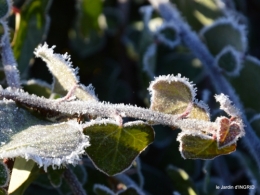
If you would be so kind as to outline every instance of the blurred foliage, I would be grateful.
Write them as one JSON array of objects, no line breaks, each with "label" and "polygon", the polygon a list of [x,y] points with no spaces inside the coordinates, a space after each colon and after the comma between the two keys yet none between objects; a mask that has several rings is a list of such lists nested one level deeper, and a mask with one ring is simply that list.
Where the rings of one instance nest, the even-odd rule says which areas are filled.
[{"label": "blurred foliage", "polygon": [[[157,49],[152,57],[153,67],[151,69],[154,76],[180,73],[196,83],[199,89],[199,99],[205,100],[212,108],[216,107],[214,101],[203,96],[203,92],[209,90],[211,95],[215,94],[202,64],[182,43],[174,48],[168,47],[156,39],[155,30],[144,24],[144,15],[139,12],[140,7],[149,4],[143,0],[124,1],[106,0],[66,0],[62,1],[34,0],[13,0],[14,9],[9,21],[13,50],[18,63],[18,66],[24,80],[40,79],[49,84],[49,86],[38,82],[31,84],[24,82],[24,89],[40,96],[50,97],[52,78],[45,64],[40,60],[33,57],[34,48],[45,41],[51,46],[56,44],[55,53],[69,53],[74,67],[79,67],[79,80],[86,86],[91,83],[95,87],[95,91],[101,101],[108,101],[112,103],[129,103],[144,107],[149,107],[149,95],[147,89],[152,77],[144,70],[143,61],[145,53],[150,45],[155,44]],[[216,195],[249,194],[249,190],[226,190],[216,189],[216,185],[220,186],[251,185],[253,180],[255,187],[260,184],[259,171],[246,150],[238,141],[238,148],[235,154],[219,157],[211,161],[195,160],[184,160],[178,150],[179,144],[176,140],[178,130],[173,131],[164,126],[155,126],[156,140],[140,155],[141,167],[140,173],[144,180],[144,185],[139,187],[147,194],[155,195],[160,194],[167,195],[178,194],[199,194]],[[226,1],[228,6],[225,10],[214,0],[172,0],[180,11],[193,30],[199,32],[206,26],[211,24],[216,20],[229,14],[238,18],[238,23],[246,25],[248,35],[247,52],[241,56],[243,67],[239,76],[235,77],[226,76],[239,96],[246,110],[252,117],[259,113],[260,107],[259,100],[260,66],[257,59],[252,60],[253,56],[260,59],[260,41],[259,36],[260,4],[258,0],[240,0]],[[141,180],[136,167],[132,167],[124,173],[132,182],[120,180],[116,176],[110,177],[96,169],[89,158],[85,156],[81,165],[71,168],[89,194],[94,194],[93,188],[94,184],[102,184],[116,193],[123,189],[120,194],[139,194],[137,189],[125,190],[133,183],[138,185]],[[27,182],[21,186],[17,194],[21,194],[25,190],[26,195],[35,194],[72,194],[62,177],[62,170],[52,170],[47,173],[32,164],[25,170],[33,170],[35,175],[28,175]],[[213,55],[217,55],[226,45],[232,45],[243,52],[245,48],[238,32],[231,24],[223,27],[212,28],[204,34],[200,34],[201,38],[206,44]],[[259,120],[255,120],[253,126],[259,137]],[[158,21],[159,15],[153,12],[151,21]],[[260,194],[260,189],[256,189],[255,194]],[[212,109],[210,113],[217,113],[217,110]],[[0,14],[6,10],[1,7]],[[18,158],[15,163],[22,160]],[[14,168],[20,168],[15,164]],[[25,166],[22,162],[20,166]]]}]

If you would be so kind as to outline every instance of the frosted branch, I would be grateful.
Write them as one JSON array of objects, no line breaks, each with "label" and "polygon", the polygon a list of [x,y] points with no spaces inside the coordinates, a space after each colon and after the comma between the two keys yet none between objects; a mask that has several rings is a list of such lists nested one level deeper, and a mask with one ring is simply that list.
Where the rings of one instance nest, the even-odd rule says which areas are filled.
[{"label": "frosted branch", "polygon": [[242,139],[251,154],[254,158],[258,165],[260,170],[260,157],[259,153],[260,147],[260,141],[252,128],[245,115],[243,111],[243,106],[240,101],[238,97],[230,84],[225,78],[217,69],[214,65],[214,58],[206,47],[199,38],[196,33],[192,31],[189,25],[183,20],[178,11],[174,6],[165,0],[149,0],[151,4],[155,7],[164,19],[168,22],[174,22],[177,27],[178,27],[180,36],[181,36],[182,40],[189,48],[198,58],[203,64],[209,77],[211,80],[213,85],[218,93],[223,93],[229,96],[232,101],[238,108],[242,113],[242,118],[245,124],[246,128],[246,135],[244,139]]},{"label": "frosted branch", "polygon": [[159,124],[177,127],[181,128],[183,131],[188,130],[195,130],[207,132],[212,133],[216,130],[216,124],[212,122],[205,121],[193,119],[180,119],[179,115],[175,115],[165,114],[148,109],[142,108],[135,106],[120,104],[112,104],[104,102],[100,102],[76,101],[69,101],[71,102],[53,100],[40,97],[34,95],[30,95],[22,90],[12,90],[8,88],[4,90],[0,90],[0,99],[10,99],[27,106],[36,109],[42,110],[46,110],[52,112],[57,112],[71,115],[88,114],[94,116],[106,117],[113,118],[115,113],[123,117],[129,117],[143,120],[150,121],[154,124]]}]

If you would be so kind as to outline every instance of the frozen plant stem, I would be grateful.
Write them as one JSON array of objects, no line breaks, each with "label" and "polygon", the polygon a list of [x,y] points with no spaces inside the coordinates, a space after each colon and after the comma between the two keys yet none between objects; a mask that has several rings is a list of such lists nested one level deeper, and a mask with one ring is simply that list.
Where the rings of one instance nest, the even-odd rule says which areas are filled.
[{"label": "frozen plant stem", "polygon": [[13,52],[10,45],[9,37],[5,37],[3,41],[3,45],[1,48],[2,63],[4,68],[5,76],[6,74],[6,79],[8,86],[12,87],[13,88],[20,88],[20,79],[19,72],[17,68],[17,64],[13,54]]},{"label": "frozen plant stem", "polygon": [[114,118],[115,113],[123,117],[129,117],[148,121],[151,121],[153,125],[155,124],[159,124],[178,127],[182,129],[183,131],[187,130],[191,130],[206,131],[210,133],[215,133],[217,123],[204,121],[193,119],[180,119],[179,115],[171,115],[158,112],[152,110],[129,105],[119,104],[112,104],[100,102],[90,101],[69,101],[71,102],[53,100],[35,96],[36,95],[30,95],[20,90],[14,90],[6,89],[4,90],[0,90],[0,99],[10,99],[27,106],[36,109],[41,110],[45,110],[51,112],[57,112],[72,115],[87,114],[95,116]]},{"label": "frozen plant stem", "polygon": [[84,189],[83,189],[81,184],[78,180],[74,173],[68,168],[64,171],[64,172],[63,176],[67,183],[71,189],[73,193],[73,194],[78,195],[86,195],[86,193]]},{"label": "frozen plant stem", "polygon": [[260,153],[259,155],[260,147],[260,141],[252,128],[245,115],[243,111],[243,107],[238,97],[235,93],[231,85],[219,71],[213,66],[214,62],[214,58],[206,47],[199,38],[196,33],[192,31],[190,27],[181,17],[177,9],[167,0],[149,0],[153,7],[158,10],[164,20],[168,22],[173,22],[177,27],[179,31],[179,35],[181,36],[182,40],[189,48],[199,59],[203,64],[217,92],[226,94],[241,111],[243,120],[246,127],[246,136],[242,139],[246,146],[249,150],[251,154],[254,158],[258,165],[259,170],[260,168]]}]

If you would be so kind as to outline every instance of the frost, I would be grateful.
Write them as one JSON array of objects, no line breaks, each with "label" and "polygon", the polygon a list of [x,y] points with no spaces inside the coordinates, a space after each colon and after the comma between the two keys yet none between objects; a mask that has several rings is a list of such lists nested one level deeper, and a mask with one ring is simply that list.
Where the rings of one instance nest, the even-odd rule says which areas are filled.
[{"label": "frost", "polygon": [[233,105],[231,100],[230,100],[228,96],[227,96],[222,93],[219,95],[215,95],[215,97],[216,101],[220,103],[220,109],[224,110],[227,114],[233,117],[236,117],[241,118],[241,112]]},{"label": "frost", "polygon": [[[162,124],[172,126],[176,126],[180,127],[184,125],[185,126],[184,120],[178,120],[178,115],[171,115],[153,111],[153,110],[142,108],[135,106],[120,104],[112,104],[104,102],[94,102],[75,100],[77,101],[60,101],[48,99],[40,97],[34,95],[30,95],[22,90],[13,90],[10,88],[0,90],[0,98],[4,98],[11,99],[22,104],[22,105],[39,110],[43,110],[57,113],[66,114],[73,116],[80,114],[88,114],[94,116],[113,118],[116,114],[120,116],[125,117],[137,118],[141,120],[152,121],[156,124]],[[202,123],[198,120],[185,119],[186,123],[195,124],[203,129],[205,127],[204,123],[207,122]],[[112,120],[115,124],[115,121],[109,118],[110,122]]]},{"label": "frost", "polygon": [[55,123],[55,124],[37,119],[21,108],[17,108],[13,101],[4,100],[0,102],[0,130],[1,128],[0,139],[1,142],[6,142],[6,144],[0,146],[0,158],[13,158],[19,156],[27,159],[32,159],[46,170],[48,166],[52,165],[53,167],[58,166],[58,167],[67,164],[77,164],[80,160],[81,156],[85,151],[84,149],[89,146],[89,137],[84,135],[82,126],[75,121],[71,121],[60,123]]},{"label": "frost", "polygon": [[91,120],[91,121],[84,124],[83,123],[83,127],[84,129],[90,127],[94,125],[105,125],[112,124],[117,126],[118,125],[116,121],[111,119],[101,119],[99,120]]},{"label": "frost", "polygon": [[72,68],[72,64],[70,60],[70,56],[66,53],[62,55],[58,54],[55,54],[53,48],[54,50],[55,46],[48,48],[48,45],[45,43],[44,45],[40,45],[39,47],[35,49],[35,53],[36,57],[40,57],[41,58],[46,62],[48,67],[54,78],[53,87],[54,92],[64,95],[68,92],[75,88],[75,94],[79,99],[88,101],[89,100],[96,101],[98,100],[94,93],[94,90],[92,86],[86,87],[85,86],[81,84],[79,86],[79,79],[77,75],[78,71],[78,69],[74,69]]}]

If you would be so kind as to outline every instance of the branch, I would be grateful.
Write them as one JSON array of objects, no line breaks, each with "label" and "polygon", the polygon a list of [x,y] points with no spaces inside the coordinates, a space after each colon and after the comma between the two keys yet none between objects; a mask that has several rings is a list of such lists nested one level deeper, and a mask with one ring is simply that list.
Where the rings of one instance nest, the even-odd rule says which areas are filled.
[{"label": "branch", "polygon": [[217,70],[215,66],[213,66],[215,60],[207,48],[202,42],[199,38],[196,33],[191,30],[189,25],[182,19],[177,9],[171,4],[170,4],[168,0],[149,0],[151,4],[155,7],[164,19],[169,22],[173,22],[178,27],[180,35],[183,41],[189,48],[199,59],[203,63],[206,70],[211,80],[213,85],[218,93],[223,93],[229,96],[233,103],[241,110],[242,116],[241,116],[244,122],[246,127],[246,131],[247,135],[242,139],[251,154],[257,163],[259,170],[260,168],[260,156],[259,152],[260,148],[260,141],[252,128],[245,115],[243,111],[243,106],[240,101],[238,97],[230,84],[221,73]]},{"label": "branch", "polygon": [[70,101],[70,102],[55,100],[48,99],[29,94],[20,90],[12,90],[8,88],[4,90],[0,90],[0,99],[10,99],[18,103],[20,103],[34,109],[43,110],[51,112],[57,112],[65,114],[73,115],[88,114],[92,116],[96,116],[114,118],[115,114],[124,117],[129,117],[148,121],[153,123],[151,124],[159,124],[171,126],[178,127],[185,131],[186,130],[196,130],[206,132],[215,133],[217,123],[205,121],[193,119],[182,119],[177,115],[163,114],[163,113],[135,106],[120,104],[113,104],[101,102],[91,101]]}]

